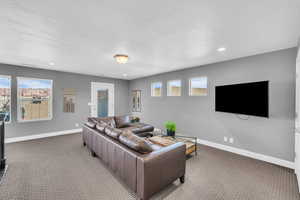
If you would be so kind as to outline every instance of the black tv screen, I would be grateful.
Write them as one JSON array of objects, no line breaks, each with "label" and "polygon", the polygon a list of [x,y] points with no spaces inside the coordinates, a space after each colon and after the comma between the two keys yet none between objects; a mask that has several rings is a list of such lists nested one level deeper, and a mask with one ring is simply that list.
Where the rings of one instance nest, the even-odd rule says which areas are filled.
[{"label": "black tv screen", "polygon": [[231,85],[215,86],[215,111],[232,113],[239,114],[250,115],[264,117],[269,117],[268,95],[269,81],[263,81],[259,82],[244,83]]}]

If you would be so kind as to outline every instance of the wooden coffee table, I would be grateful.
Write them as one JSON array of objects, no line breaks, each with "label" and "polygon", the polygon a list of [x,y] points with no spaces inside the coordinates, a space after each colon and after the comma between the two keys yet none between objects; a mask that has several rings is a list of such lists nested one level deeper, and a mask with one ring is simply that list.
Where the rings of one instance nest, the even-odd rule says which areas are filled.
[{"label": "wooden coffee table", "polygon": [[168,146],[174,144],[178,142],[183,142],[186,146],[186,155],[191,155],[194,151],[196,156],[197,154],[197,138],[193,137],[180,136],[176,135],[175,137],[160,135],[156,135],[158,136],[154,136],[147,139],[150,141],[152,141],[151,142],[161,146]]}]

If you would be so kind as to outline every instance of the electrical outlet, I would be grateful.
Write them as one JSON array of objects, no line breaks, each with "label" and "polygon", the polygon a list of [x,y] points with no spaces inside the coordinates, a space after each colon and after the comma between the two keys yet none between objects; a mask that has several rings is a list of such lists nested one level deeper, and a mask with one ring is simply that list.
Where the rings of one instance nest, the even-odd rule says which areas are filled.
[{"label": "electrical outlet", "polygon": [[225,135],[224,138],[224,142],[228,142],[228,139]]},{"label": "electrical outlet", "polygon": [[77,123],[75,123],[75,127],[79,127],[79,124]]},{"label": "electrical outlet", "polygon": [[231,137],[229,140],[230,143],[234,143],[234,138]]}]

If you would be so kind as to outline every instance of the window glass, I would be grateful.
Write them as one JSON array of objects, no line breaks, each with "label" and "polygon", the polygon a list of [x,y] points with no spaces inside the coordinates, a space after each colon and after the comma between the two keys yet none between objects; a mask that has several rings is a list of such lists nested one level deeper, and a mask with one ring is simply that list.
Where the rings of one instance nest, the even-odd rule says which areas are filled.
[{"label": "window glass", "polygon": [[10,122],[11,118],[11,78],[8,76],[1,76],[0,74],[0,120],[4,120],[4,118],[6,122]]},{"label": "window glass", "polygon": [[160,82],[154,82],[156,83],[152,83],[151,86],[151,96],[157,96],[155,97],[162,96],[162,83]]},{"label": "window glass", "polygon": [[192,78],[190,79],[189,90],[189,95],[192,96],[206,96],[208,91],[207,86],[207,77],[195,77],[197,78]]},{"label": "window glass", "polygon": [[18,117],[19,121],[31,121],[48,120],[52,119],[52,80],[40,79],[27,78],[19,77],[18,80]]},{"label": "window glass", "polygon": [[168,96],[181,96],[181,80],[171,80],[173,81],[169,81],[168,84],[168,90],[167,92]]}]

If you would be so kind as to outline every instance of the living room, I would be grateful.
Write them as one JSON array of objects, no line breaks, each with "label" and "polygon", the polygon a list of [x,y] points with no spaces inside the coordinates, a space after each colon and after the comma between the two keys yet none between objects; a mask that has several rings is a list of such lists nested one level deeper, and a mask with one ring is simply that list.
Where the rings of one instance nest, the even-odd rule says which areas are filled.
[{"label": "living room", "polygon": [[38,199],[78,199],[82,200],[111,199],[194,199],[210,200],[225,199],[291,200],[300,199],[298,181],[300,161],[297,156],[300,152],[299,113],[299,80],[297,75],[300,65],[299,43],[300,33],[300,4],[297,0],[285,1],[235,1],[149,2],[131,1],[126,3],[118,1],[91,2],[58,0],[41,2],[33,0],[27,2],[3,0],[0,4],[0,31],[0,117],[1,121],[0,136],[0,199]]}]

